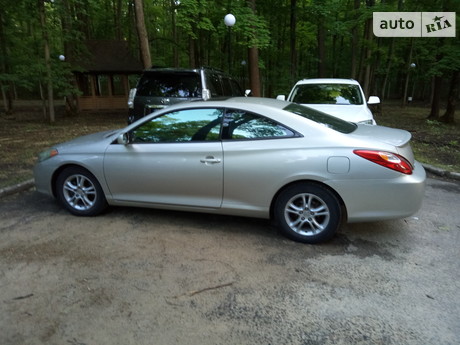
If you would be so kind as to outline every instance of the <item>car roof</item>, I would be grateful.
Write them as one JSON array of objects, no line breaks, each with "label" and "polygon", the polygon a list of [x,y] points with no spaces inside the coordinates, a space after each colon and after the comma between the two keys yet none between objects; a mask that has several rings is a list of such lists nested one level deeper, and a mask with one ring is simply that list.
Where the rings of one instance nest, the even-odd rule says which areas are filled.
[{"label": "car roof", "polygon": [[309,84],[344,84],[359,85],[359,84],[356,80],[352,79],[338,78],[312,78],[310,79],[304,79],[297,82],[296,85]]},{"label": "car roof", "polygon": [[219,97],[206,100],[195,100],[186,102],[182,102],[174,105],[169,106],[163,109],[170,109],[184,107],[191,105],[196,106],[200,106],[213,107],[217,106],[224,107],[235,107],[249,105],[266,106],[275,108],[280,109],[284,109],[290,102],[283,101],[270,98],[256,97]]},{"label": "car roof", "polygon": [[146,69],[145,70],[144,72],[166,72],[170,73],[179,72],[194,72],[196,73],[202,70],[203,70],[224,74],[224,72],[223,71],[216,68],[203,66],[204,67],[192,68],[183,68],[163,67],[154,67]]}]

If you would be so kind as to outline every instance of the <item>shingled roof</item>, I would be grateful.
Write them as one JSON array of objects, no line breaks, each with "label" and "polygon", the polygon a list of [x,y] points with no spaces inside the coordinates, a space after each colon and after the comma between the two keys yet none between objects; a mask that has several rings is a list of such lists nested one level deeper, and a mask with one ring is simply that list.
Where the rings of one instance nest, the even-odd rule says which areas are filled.
[{"label": "shingled roof", "polygon": [[[143,70],[143,66],[140,60],[132,55],[129,49],[126,41],[102,40],[89,40],[85,42],[88,53],[87,57],[77,62],[80,68],[88,72],[95,73],[139,73]],[[74,61],[72,65],[77,65]]]}]

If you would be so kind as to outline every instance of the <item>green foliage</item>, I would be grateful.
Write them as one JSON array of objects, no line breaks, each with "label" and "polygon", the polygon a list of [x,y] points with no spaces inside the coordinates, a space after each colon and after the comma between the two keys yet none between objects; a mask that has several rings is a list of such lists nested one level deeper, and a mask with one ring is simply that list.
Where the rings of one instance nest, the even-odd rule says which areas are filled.
[{"label": "green foliage", "polygon": [[[247,48],[258,47],[265,96],[272,97],[279,93],[287,93],[297,79],[318,76],[318,31],[324,29],[325,67],[327,77],[350,77],[354,67],[356,79],[363,83],[366,69],[370,71],[369,76],[370,89],[380,96],[385,82],[385,94],[397,98],[402,98],[404,82],[408,73],[415,96],[428,102],[431,94],[431,77],[441,76],[447,80],[454,71],[460,69],[460,44],[458,38],[378,38],[366,32],[374,11],[457,11],[457,27],[460,27],[460,2],[456,0],[391,0],[359,1],[359,7],[355,9],[355,1],[331,0],[297,0],[292,13],[292,0],[257,0],[254,12],[246,0],[144,0],[144,10],[153,64],[167,66],[178,64],[185,67],[193,63],[205,64],[220,68],[233,64],[229,69],[244,83],[247,79],[246,65],[240,63],[247,58]],[[46,26],[50,44],[53,85],[58,96],[77,92],[72,84],[71,69],[76,67],[59,61],[57,57],[70,51],[84,59],[83,40],[88,39],[125,39],[137,57],[139,49],[135,25],[133,0],[45,0]],[[39,0],[0,0],[0,82],[4,89],[16,88],[21,98],[21,90],[38,94],[39,85],[46,84],[43,39],[37,6]],[[223,20],[227,13],[235,14],[236,23],[231,29],[225,26]],[[411,71],[408,66],[413,62],[417,67]],[[293,24],[296,28],[293,36],[290,31]]]},{"label": "green foliage", "polygon": [[233,13],[237,19],[237,23],[233,29],[235,32],[240,34],[244,38],[237,43],[245,47],[256,47],[262,49],[267,48],[270,43],[270,33],[268,29],[268,26],[264,18],[256,14],[249,8],[245,6],[235,8]]}]

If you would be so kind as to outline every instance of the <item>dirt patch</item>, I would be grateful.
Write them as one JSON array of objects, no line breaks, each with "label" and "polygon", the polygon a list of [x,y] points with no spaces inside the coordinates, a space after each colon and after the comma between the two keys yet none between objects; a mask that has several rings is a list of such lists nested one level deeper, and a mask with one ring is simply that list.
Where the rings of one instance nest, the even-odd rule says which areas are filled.
[{"label": "dirt patch", "polygon": [[457,211],[459,196],[453,183],[428,181],[426,204],[419,214],[404,220],[349,225],[330,242],[314,246],[299,244],[281,237],[266,220],[133,208],[114,207],[100,217],[74,217],[61,208],[53,199],[31,191],[0,199],[0,344],[92,345],[197,344],[206,345],[257,344],[383,344],[387,345],[456,344],[460,330],[458,322],[460,307],[458,297],[459,285],[458,246],[460,242]]},{"label": "dirt patch", "polygon": [[37,154],[55,144],[69,140],[79,136],[96,132],[124,127],[127,122],[127,112],[99,113],[85,113],[71,117],[62,115],[57,116],[56,123],[51,125],[44,120],[42,113],[35,111],[28,111],[24,108],[13,116],[0,115],[0,189],[32,178],[32,170],[36,160]]}]

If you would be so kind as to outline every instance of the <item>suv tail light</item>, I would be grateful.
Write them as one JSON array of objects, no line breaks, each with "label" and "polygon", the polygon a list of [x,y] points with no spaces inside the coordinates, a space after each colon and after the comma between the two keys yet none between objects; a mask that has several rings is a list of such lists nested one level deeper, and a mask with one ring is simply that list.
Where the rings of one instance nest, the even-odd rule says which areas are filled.
[{"label": "suv tail light", "polygon": [[413,170],[412,165],[403,157],[397,154],[392,153],[383,151],[363,150],[354,150],[353,152],[357,155],[368,160],[385,167],[399,172],[404,174],[411,175]]}]

